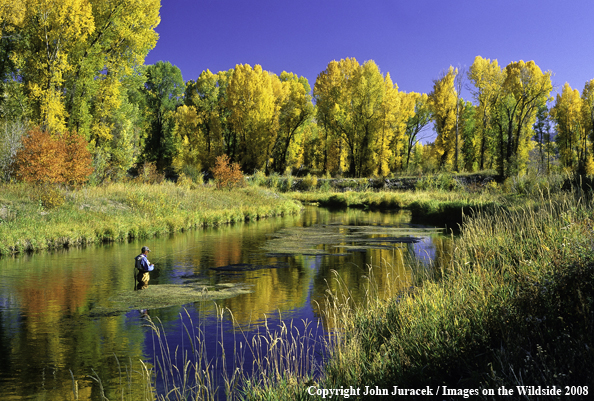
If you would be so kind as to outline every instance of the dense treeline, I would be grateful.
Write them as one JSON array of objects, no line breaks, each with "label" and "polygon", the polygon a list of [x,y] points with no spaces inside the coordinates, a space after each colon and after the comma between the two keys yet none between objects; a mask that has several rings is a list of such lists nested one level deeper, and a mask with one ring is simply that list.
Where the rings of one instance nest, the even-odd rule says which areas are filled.
[{"label": "dense treeline", "polygon": [[[247,174],[259,171],[283,173],[288,169],[321,174],[360,176],[387,176],[395,173],[443,170],[454,171],[496,170],[502,177],[521,173],[532,167],[546,173],[555,168],[593,174],[594,106],[594,80],[587,82],[581,94],[566,83],[557,99],[552,99],[551,71],[544,72],[533,62],[515,61],[502,68],[496,61],[477,57],[467,72],[451,67],[434,81],[433,90],[427,94],[399,92],[397,84],[371,60],[360,65],[353,57],[332,62],[319,74],[312,89],[307,79],[285,71],[278,76],[257,66],[238,65],[233,69],[215,73],[205,70],[194,80],[184,81],[180,69],[166,61],[144,66],[144,57],[157,44],[160,0],[67,0],[57,3],[40,0],[14,1],[0,0],[0,121],[0,175],[3,180],[19,179],[32,172],[16,171],[24,165],[16,163],[20,149],[28,143],[24,139],[39,131],[47,132],[56,142],[75,134],[83,138],[92,157],[92,169],[85,164],[80,171],[92,171],[91,182],[121,179],[142,163],[152,163],[160,170],[194,177],[213,168],[216,157],[226,155]],[[432,124],[437,134],[434,143],[422,145],[422,132]],[[473,94],[468,101],[460,95],[465,87]]]}]

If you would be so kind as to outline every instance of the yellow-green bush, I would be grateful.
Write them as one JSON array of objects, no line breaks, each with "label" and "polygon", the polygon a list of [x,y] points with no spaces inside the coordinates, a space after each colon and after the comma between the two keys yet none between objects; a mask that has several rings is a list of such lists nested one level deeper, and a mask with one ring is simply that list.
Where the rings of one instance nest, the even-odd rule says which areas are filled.
[{"label": "yellow-green bush", "polygon": [[318,182],[318,180],[316,176],[312,176],[309,172],[306,177],[302,179],[302,184],[303,190],[307,191],[316,189]]},{"label": "yellow-green bush", "polygon": [[65,197],[63,193],[57,188],[52,186],[43,186],[37,189],[38,193],[38,198],[42,206],[46,209],[52,209],[57,208],[61,206],[65,203]]}]

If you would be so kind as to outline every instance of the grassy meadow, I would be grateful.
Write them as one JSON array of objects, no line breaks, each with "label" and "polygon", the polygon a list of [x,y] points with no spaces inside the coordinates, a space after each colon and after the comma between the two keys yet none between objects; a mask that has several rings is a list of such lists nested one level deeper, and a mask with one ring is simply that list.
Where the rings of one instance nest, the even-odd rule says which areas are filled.
[{"label": "grassy meadow", "polygon": [[253,187],[230,190],[218,190],[210,186],[181,186],[165,181],[159,184],[133,183],[116,183],[100,186],[75,189],[61,189],[53,187],[37,187],[25,184],[5,184],[0,187],[0,255],[8,255],[28,251],[34,251],[149,237],[181,231],[204,226],[212,226],[278,215],[298,213],[301,208],[300,204],[270,190]]}]

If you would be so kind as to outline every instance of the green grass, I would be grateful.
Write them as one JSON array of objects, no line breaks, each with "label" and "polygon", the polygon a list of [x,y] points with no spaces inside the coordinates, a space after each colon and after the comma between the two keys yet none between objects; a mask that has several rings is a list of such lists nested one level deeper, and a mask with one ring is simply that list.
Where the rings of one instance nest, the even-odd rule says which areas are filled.
[{"label": "green grass", "polygon": [[542,199],[534,206],[514,210],[498,209],[488,213],[479,213],[464,223],[460,237],[456,239],[450,263],[435,270],[432,276],[425,275],[413,292],[401,294],[387,301],[368,302],[364,308],[335,308],[338,312],[335,317],[342,327],[342,335],[336,338],[321,386],[328,387],[376,385],[389,388],[395,385],[417,388],[447,384],[452,387],[485,389],[519,385],[584,386],[594,379],[590,367],[594,358],[593,338],[594,328],[594,259],[591,254],[594,243],[594,222],[591,204],[570,194],[552,199]]},{"label": "green grass", "polygon": [[[191,229],[196,227],[213,226],[272,216],[298,213],[301,207],[298,203],[269,190],[251,187],[229,191],[202,186],[192,189],[165,182],[158,185],[123,183],[72,190],[56,190],[52,188],[39,189],[25,184],[5,184],[0,187],[0,255],[14,254],[26,251],[33,251],[149,237]],[[43,206],[51,195],[50,206]],[[57,197],[63,201],[53,202]]]},{"label": "green grass", "polygon": [[463,215],[469,216],[481,210],[487,209],[492,210],[494,207],[513,204],[510,196],[506,196],[499,193],[481,192],[430,190],[423,190],[419,191],[384,191],[374,192],[370,191],[358,192],[351,191],[347,192],[294,192],[287,194],[292,198],[306,204],[312,203],[327,207],[347,207],[377,209],[405,209],[411,211],[413,219],[418,223],[426,223],[439,226],[445,225],[449,228],[458,229],[458,225],[462,223]]}]

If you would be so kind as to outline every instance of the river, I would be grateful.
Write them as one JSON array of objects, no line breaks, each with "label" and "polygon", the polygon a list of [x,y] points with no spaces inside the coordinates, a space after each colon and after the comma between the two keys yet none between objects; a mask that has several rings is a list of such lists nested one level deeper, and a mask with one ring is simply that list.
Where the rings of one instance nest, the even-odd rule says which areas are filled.
[{"label": "river", "polygon": [[[183,355],[198,344],[207,356],[213,381],[222,384],[221,374],[232,375],[235,368],[250,369],[253,357],[246,350],[255,331],[265,335],[284,324],[301,334],[308,331],[312,336],[310,356],[320,364],[324,356],[323,344],[318,339],[333,328],[324,317],[325,299],[329,293],[337,294],[347,289],[352,302],[362,301],[366,292],[373,291],[380,297],[391,296],[412,285],[406,258],[411,257],[428,267],[449,251],[449,240],[438,231],[412,224],[406,211],[385,212],[351,209],[334,211],[308,206],[302,214],[192,231],[148,240],[30,254],[0,259],[0,393],[3,400],[70,400],[76,391],[80,400],[101,400],[102,394],[111,399],[144,399],[172,388],[175,374],[165,374],[156,357],[162,356],[159,339],[150,322],[157,326],[178,366],[183,365]],[[215,288],[241,286],[250,292],[228,298],[159,308],[104,313],[115,295],[134,291],[134,258],[144,244],[150,247],[149,259],[157,265],[145,292],[167,285],[186,286],[196,282]],[[147,387],[142,371],[156,378],[156,389]],[[227,359],[221,359],[224,348]],[[373,274],[370,287],[370,266]],[[239,340],[242,352],[236,349]]]}]

